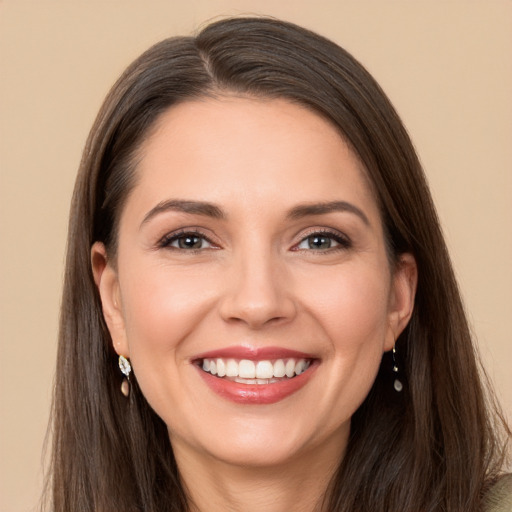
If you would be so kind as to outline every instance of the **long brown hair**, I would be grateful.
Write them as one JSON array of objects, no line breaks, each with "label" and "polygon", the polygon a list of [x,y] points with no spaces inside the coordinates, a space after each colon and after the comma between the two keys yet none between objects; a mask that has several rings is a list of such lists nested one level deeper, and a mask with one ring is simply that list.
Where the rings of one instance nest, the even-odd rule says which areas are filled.
[{"label": "long brown hair", "polygon": [[391,104],[374,79],[350,54],[327,39],[292,24],[265,18],[233,18],[209,25],[195,37],[170,38],[150,48],[129,67],[113,87],[99,112],[85,148],[72,201],[53,415],[52,508],[55,512],[187,511],[187,497],[180,480],[165,424],[148,405],[133,376],[131,397],[127,400],[120,393],[121,376],[91,271],[90,250],[95,240],[105,243],[109,257],[115,258],[117,223],[125,200],[136,181],[137,150],[161,113],[179,102],[224,92],[271,98],[285,98],[314,110],[336,126],[364,164],[379,204],[392,259],[407,251],[416,257],[419,277],[415,309],[410,323],[397,341],[398,364],[405,389],[400,394],[393,391],[392,358],[385,354],[371,392],[353,417],[348,450],[330,484],[324,505],[330,511],[385,512],[478,511],[482,493],[500,470],[505,450],[497,432],[510,433],[493,405],[489,404],[457,285],[424,175],[408,135]]}]

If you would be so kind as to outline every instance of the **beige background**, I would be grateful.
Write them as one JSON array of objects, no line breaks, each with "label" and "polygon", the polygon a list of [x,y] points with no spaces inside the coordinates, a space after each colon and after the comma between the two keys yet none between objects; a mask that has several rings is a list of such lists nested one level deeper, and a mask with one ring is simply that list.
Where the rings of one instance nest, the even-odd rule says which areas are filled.
[{"label": "beige background", "polygon": [[342,44],[365,64],[389,94],[412,135],[430,181],[480,348],[508,415],[512,418],[512,345],[512,43],[512,1],[470,0],[248,1],[222,0],[154,1],[0,0],[0,248],[0,294],[1,320],[0,387],[1,394],[0,511],[5,512],[32,511],[41,488],[41,454],[51,394],[68,207],[73,182],[83,144],[99,105],[112,82],[129,62],[152,43],[170,35],[187,34],[207,20],[220,15],[244,13],[269,14],[296,22],[318,31]]}]

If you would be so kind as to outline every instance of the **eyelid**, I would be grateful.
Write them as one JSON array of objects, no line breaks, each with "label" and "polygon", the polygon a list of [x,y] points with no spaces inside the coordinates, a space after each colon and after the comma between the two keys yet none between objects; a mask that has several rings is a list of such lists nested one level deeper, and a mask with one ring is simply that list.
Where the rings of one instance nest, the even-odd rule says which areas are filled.
[{"label": "eyelid", "polygon": [[[174,249],[180,251],[192,252],[219,248],[219,245],[214,242],[211,237],[206,234],[199,228],[192,227],[188,228],[182,228],[166,234],[157,241],[157,248],[170,249]],[[207,242],[211,247],[196,249],[182,249],[172,246],[171,243],[187,235],[192,235],[201,238]]]},{"label": "eyelid", "polygon": [[[213,241],[212,237],[205,233],[203,229],[196,227],[186,227],[167,233],[159,239],[156,244],[156,248],[171,249],[188,252],[216,249],[220,248],[219,244]],[[323,252],[339,250],[346,250],[352,246],[352,241],[346,234],[336,229],[323,227],[321,228],[311,228],[300,234],[300,238],[295,242],[291,248],[292,251],[312,251],[312,249],[300,249],[298,246],[308,238],[315,235],[319,235],[328,237],[334,240],[337,244],[336,246],[328,249],[315,251],[316,252]],[[195,249],[182,249],[170,245],[175,241],[187,235],[191,235],[196,236],[206,241],[211,247]]]},{"label": "eyelid", "polygon": [[[345,234],[337,230],[330,228],[312,228],[304,233],[301,233],[300,238],[293,246],[290,250],[295,251],[300,251],[323,252],[339,250],[345,250],[352,247],[352,240]],[[315,235],[319,235],[329,237],[335,241],[338,245],[329,249],[314,251],[311,249],[300,249],[298,246],[308,238]]]}]

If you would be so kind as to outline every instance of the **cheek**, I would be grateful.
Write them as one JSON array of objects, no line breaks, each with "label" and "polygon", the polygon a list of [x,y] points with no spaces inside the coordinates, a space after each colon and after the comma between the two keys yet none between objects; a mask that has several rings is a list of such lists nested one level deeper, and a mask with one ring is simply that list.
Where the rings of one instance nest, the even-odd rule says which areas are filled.
[{"label": "cheek", "polygon": [[189,363],[187,357],[191,349],[190,339],[198,338],[198,327],[211,308],[212,292],[217,287],[202,276],[170,268],[164,265],[143,266],[132,263],[124,268],[137,268],[137,274],[124,276],[121,280],[121,298],[127,339],[132,366],[139,385],[144,395],[155,411],[168,421],[165,415],[166,411],[181,407],[183,398],[189,394],[189,390],[185,389],[183,376],[188,370]]},{"label": "cheek", "polygon": [[213,297],[214,285],[206,280],[204,275],[172,269],[158,264],[145,268],[140,265],[133,264],[132,268],[137,268],[137,275],[126,276],[121,282],[121,297],[126,330],[131,355],[134,357],[134,352],[158,359],[162,354],[178,350],[182,340],[186,338],[195,327],[208,309]]},{"label": "cheek", "polygon": [[390,276],[382,266],[367,265],[362,267],[348,265],[340,271],[334,271],[323,277],[317,276],[315,292],[310,294],[309,307],[329,344],[327,362],[330,369],[327,380],[323,384],[326,398],[329,402],[326,408],[336,412],[330,420],[334,428],[339,420],[347,420],[360,405],[368,393],[376,377],[382,357],[385,341],[389,333],[389,298]]},{"label": "cheek", "polygon": [[389,295],[390,277],[382,271],[382,267],[369,267],[364,269],[348,266],[341,271],[334,271],[318,275],[315,284],[308,295],[308,305],[327,332],[334,345],[338,348],[343,348],[350,353],[368,345],[377,345],[380,350],[387,332],[389,308]]},{"label": "cheek", "polygon": [[333,429],[342,421],[346,421],[354,413],[364,400],[372,386],[380,366],[386,338],[389,334],[389,295],[390,277],[383,271],[376,271],[371,267],[363,273],[360,269],[347,270],[317,283],[324,285],[316,287],[317,293],[311,296],[310,307],[315,308],[316,316],[330,344],[327,360],[330,367],[329,376],[323,384],[326,399],[329,403],[325,407],[334,412],[328,420]]}]

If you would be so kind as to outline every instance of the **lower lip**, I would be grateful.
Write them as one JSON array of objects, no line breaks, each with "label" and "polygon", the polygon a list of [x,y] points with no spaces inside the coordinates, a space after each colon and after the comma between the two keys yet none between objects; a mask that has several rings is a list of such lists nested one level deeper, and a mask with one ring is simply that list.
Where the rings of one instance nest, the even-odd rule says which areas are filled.
[{"label": "lower lip", "polygon": [[269,384],[247,384],[239,383],[214,376],[198,367],[197,368],[201,376],[207,385],[218,395],[233,402],[241,404],[271,404],[276,403],[295,393],[305,386],[315,371],[318,365],[314,361],[309,368],[303,373],[292,378]]}]

